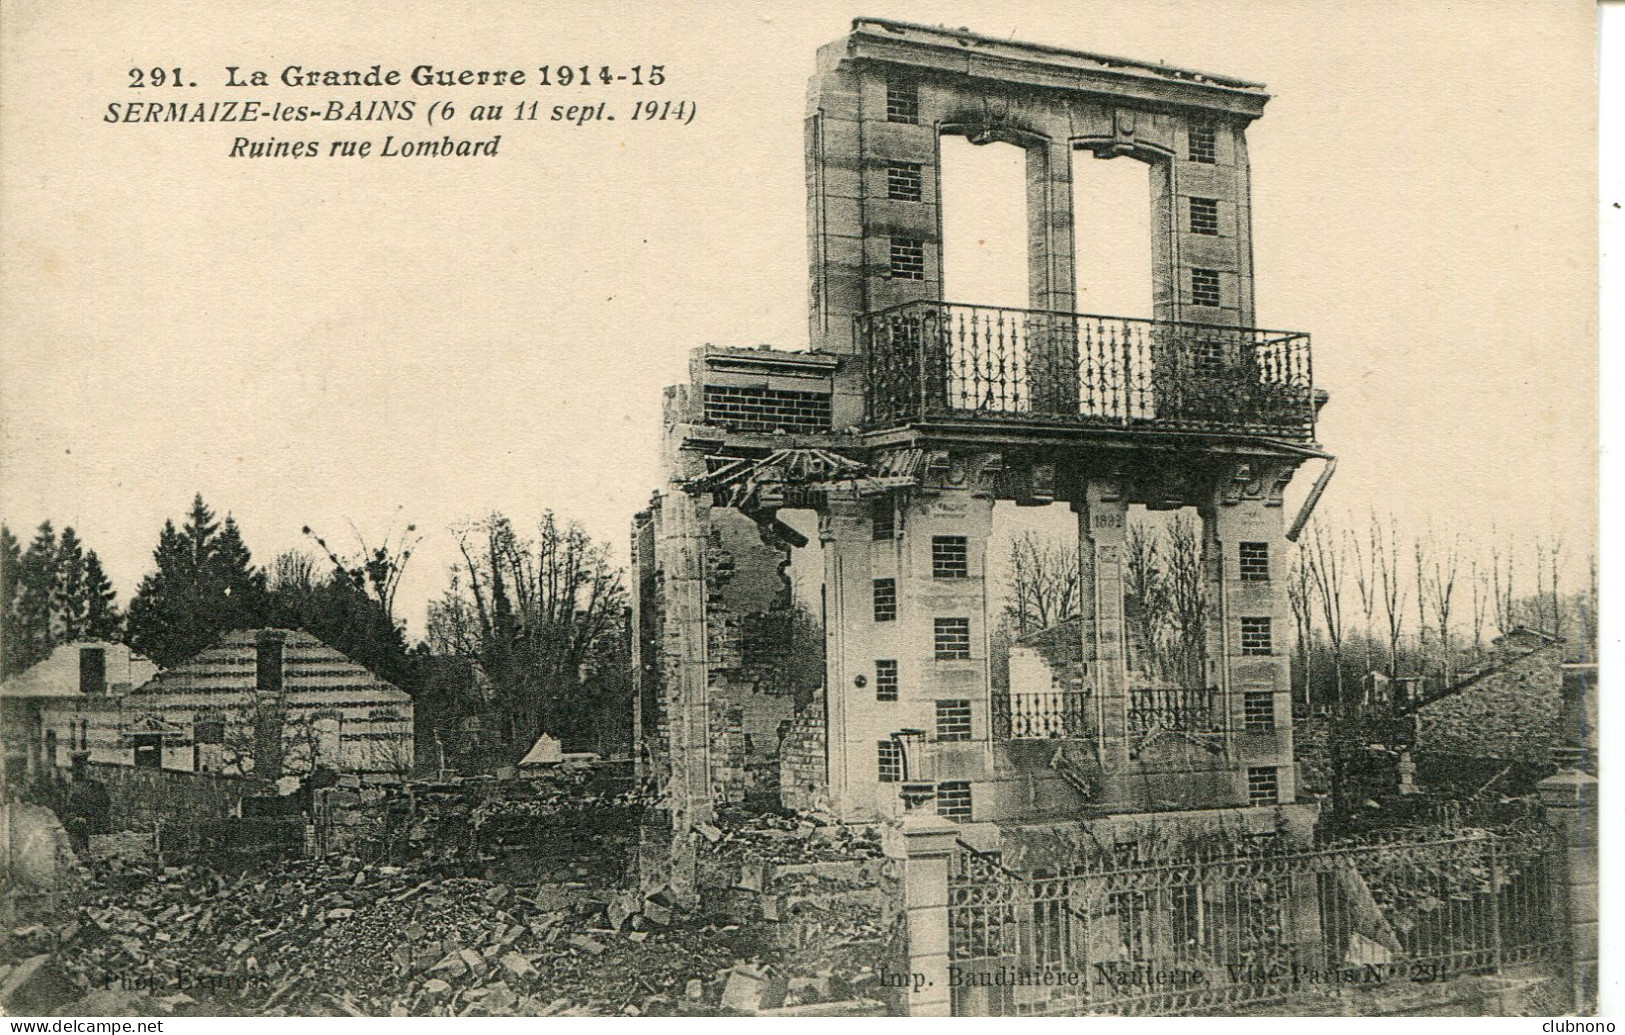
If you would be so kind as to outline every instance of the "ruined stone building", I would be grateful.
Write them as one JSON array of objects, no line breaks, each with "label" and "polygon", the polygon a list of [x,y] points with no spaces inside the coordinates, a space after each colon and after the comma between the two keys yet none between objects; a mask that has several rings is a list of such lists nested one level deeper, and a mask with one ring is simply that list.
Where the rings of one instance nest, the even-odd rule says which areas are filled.
[{"label": "ruined stone building", "polygon": [[159,666],[126,645],[114,641],[84,640],[57,645],[49,656],[0,685],[0,736],[3,740],[4,777],[7,782],[32,780],[55,754],[54,733],[48,735],[43,719],[46,708],[94,702],[122,695],[156,675]]},{"label": "ruined stone building", "polygon": [[[693,353],[689,381],[666,391],[662,487],[633,524],[640,738],[649,775],[666,794],[679,835],[726,803],[776,788],[780,803],[859,823],[930,808],[983,843],[1021,825],[1081,821],[1126,828],[1149,816],[1231,825],[1253,834],[1308,830],[1314,807],[1296,805],[1288,667],[1287,543],[1302,522],[1283,507],[1283,492],[1306,460],[1331,461],[1315,442],[1316,417],[1327,396],[1313,385],[1308,335],[1255,328],[1247,131],[1269,99],[1258,83],[936,28],[865,19],[819,52],[805,112],[811,324],[806,351],[704,346]],[[939,151],[951,136],[1024,151],[1028,298],[1024,309],[945,297]],[[1008,691],[995,692],[988,657],[1001,588],[989,567],[997,504],[1068,509],[1075,523],[1081,601],[1076,618],[1012,650]],[[1195,661],[1177,678],[1132,662],[1125,616],[1125,552],[1131,511],[1188,512],[1198,532],[1203,621]],[[1147,318],[1078,314],[1073,205],[1073,170],[1099,161],[1139,164],[1147,174],[1151,264]],[[786,567],[815,534],[823,568],[813,616],[822,621],[823,686],[790,688],[775,676],[800,627]]]},{"label": "ruined stone building", "polygon": [[78,756],[92,763],[274,779],[323,767],[377,781],[400,780],[411,772],[413,760],[413,703],[411,697],[306,632],[264,628],[231,632],[211,647],[133,687],[56,699],[42,707],[41,738],[46,766],[69,767]]}]

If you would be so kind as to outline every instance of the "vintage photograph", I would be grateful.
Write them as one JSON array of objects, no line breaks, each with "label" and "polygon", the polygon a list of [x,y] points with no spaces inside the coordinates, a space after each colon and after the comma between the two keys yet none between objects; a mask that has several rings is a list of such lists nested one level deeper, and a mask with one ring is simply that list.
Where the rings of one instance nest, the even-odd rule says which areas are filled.
[{"label": "vintage photograph", "polygon": [[1599,567],[1596,9],[1584,3],[1112,0],[848,5],[415,2],[334,7],[0,1],[0,1014],[58,1018],[367,1017],[1596,1016],[1611,1004],[1599,967]]}]

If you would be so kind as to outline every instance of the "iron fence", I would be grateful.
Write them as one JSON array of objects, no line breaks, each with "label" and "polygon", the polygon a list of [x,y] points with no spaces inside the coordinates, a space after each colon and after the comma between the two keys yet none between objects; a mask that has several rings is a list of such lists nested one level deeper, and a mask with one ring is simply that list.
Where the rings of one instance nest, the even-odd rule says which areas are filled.
[{"label": "iron fence", "polygon": [[994,739],[1080,739],[1094,735],[1095,722],[1091,708],[1091,694],[1087,691],[1014,691],[1006,693],[995,693],[992,698]]},{"label": "iron fence", "polygon": [[1055,421],[1081,425],[1255,434],[1312,440],[1316,413],[1309,339],[1307,334],[1213,325],[923,301],[908,303],[856,318],[859,347],[867,359],[867,418],[871,426],[925,418],[1010,418]]},{"label": "iron fence", "polygon": [[1218,1011],[1319,991],[1330,994],[1363,987],[1441,982],[1463,974],[1492,973],[1504,965],[1564,959],[1565,929],[1557,903],[1560,848],[1550,831],[1536,828],[1511,832],[1461,831],[1310,849],[1233,849],[1140,862],[1106,857],[1062,873],[1019,873],[1005,868],[997,855],[960,846],[949,881],[950,979],[955,1015],[1179,1014]]},{"label": "iron fence", "polygon": [[1132,688],[1129,692],[1127,723],[1130,734],[1144,734],[1158,729],[1187,732],[1213,732],[1221,727],[1219,710],[1216,706],[1217,688]]}]

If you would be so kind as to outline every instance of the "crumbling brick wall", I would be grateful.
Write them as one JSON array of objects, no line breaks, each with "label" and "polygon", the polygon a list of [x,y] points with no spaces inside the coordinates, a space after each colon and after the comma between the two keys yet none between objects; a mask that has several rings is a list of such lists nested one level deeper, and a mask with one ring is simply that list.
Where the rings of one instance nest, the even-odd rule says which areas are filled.
[{"label": "crumbling brick wall", "polygon": [[826,747],[827,734],[824,697],[820,694],[810,706],[793,719],[780,747],[780,788],[781,802],[785,808],[813,812],[827,806],[828,782]]},{"label": "crumbling brick wall", "polygon": [[715,802],[742,802],[748,793],[770,791],[776,781],[780,726],[792,718],[795,705],[793,687],[778,687],[773,677],[782,656],[789,648],[793,610],[792,588],[785,572],[789,559],[788,545],[765,541],[757,524],[737,511],[714,508],[706,555],[708,664],[710,669],[709,720],[711,751],[711,783]]}]

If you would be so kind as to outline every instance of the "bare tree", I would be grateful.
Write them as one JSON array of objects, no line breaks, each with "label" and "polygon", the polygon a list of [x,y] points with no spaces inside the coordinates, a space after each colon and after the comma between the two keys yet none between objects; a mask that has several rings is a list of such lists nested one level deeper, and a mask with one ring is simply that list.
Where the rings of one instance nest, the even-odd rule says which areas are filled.
[{"label": "bare tree", "polygon": [[1362,618],[1362,634],[1365,646],[1364,671],[1367,676],[1372,671],[1374,642],[1373,621],[1377,597],[1373,560],[1377,548],[1375,540],[1376,523],[1373,519],[1371,527],[1373,539],[1368,550],[1362,547],[1360,538],[1350,529],[1347,533],[1349,556],[1353,564],[1353,576]]},{"label": "bare tree", "polygon": [[1304,704],[1308,707],[1313,707],[1312,656],[1312,644],[1314,632],[1314,589],[1305,555],[1305,548],[1300,546],[1293,554],[1288,577],[1288,595],[1297,630],[1297,644],[1304,681]]},{"label": "bare tree", "polygon": [[1168,528],[1165,572],[1163,578],[1173,641],[1173,677],[1191,688],[1205,683],[1204,661],[1206,646],[1206,594],[1203,575],[1199,526],[1188,511],[1176,515]]},{"label": "bare tree", "polygon": [[1428,583],[1429,595],[1436,622],[1445,683],[1451,683],[1454,676],[1454,667],[1450,631],[1453,598],[1460,565],[1460,537],[1459,532],[1451,541],[1447,551],[1436,546],[1434,550],[1432,575]]},{"label": "bare tree", "polygon": [[1327,531],[1318,525],[1312,525],[1307,556],[1309,573],[1312,580],[1333,656],[1335,696],[1338,708],[1344,705],[1344,693],[1342,664],[1344,629],[1342,602],[1344,578],[1344,563],[1342,555],[1342,537]]},{"label": "bare tree", "polygon": [[1498,633],[1504,636],[1518,624],[1514,590],[1516,571],[1515,555],[1509,539],[1504,547],[1496,538],[1492,527],[1491,554],[1491,572],[1494,618]]},{"label": "bare tree", "polygon": [[455,530],[463,560],[442,600],[430,604],[431,648],[477,658],[491,678],[512,744],[529,743],[539,732],[582,719],[589,669],[615,644],[626,603],[621,573],[609,563],[607,551],[575,523],[561,524],[550,511],[543,516],[534,539],[520,536],[507,518],[497,514]]},{"label": "bare tree", "polygon": [[1019,637],[1045,629],[1078,613],[1078,559],[1076,548],[1044,540],[1029,530],[1012,542],[1010,555],[1011,579],[1005,605],[1005,613]]},{"label": "bare tree", "polygon": [[1490,603],[1490,594],[1486,573],[1481,569],[1478,558],[1474,557],[1470,563],[1469,581],[1471,592],[1471,617],[1473,658],[1475,664],[1481,664],[1483,657],[1483,632],[1486,619],[1486,610]]},{"label": "bare tree", "polygon": [[1388,645],[1388,676],[1398,676],[1399,649],[1404,623],[1404,610],[1407,601],[1399,567],[1399,553],[1397,531],[1393,517],[1389,516],[1387,530],[1383,529],[1377,518],[1373,513],[1371,541],[1373,546],[1372,558],[1378,592],[1385,616]]}]

